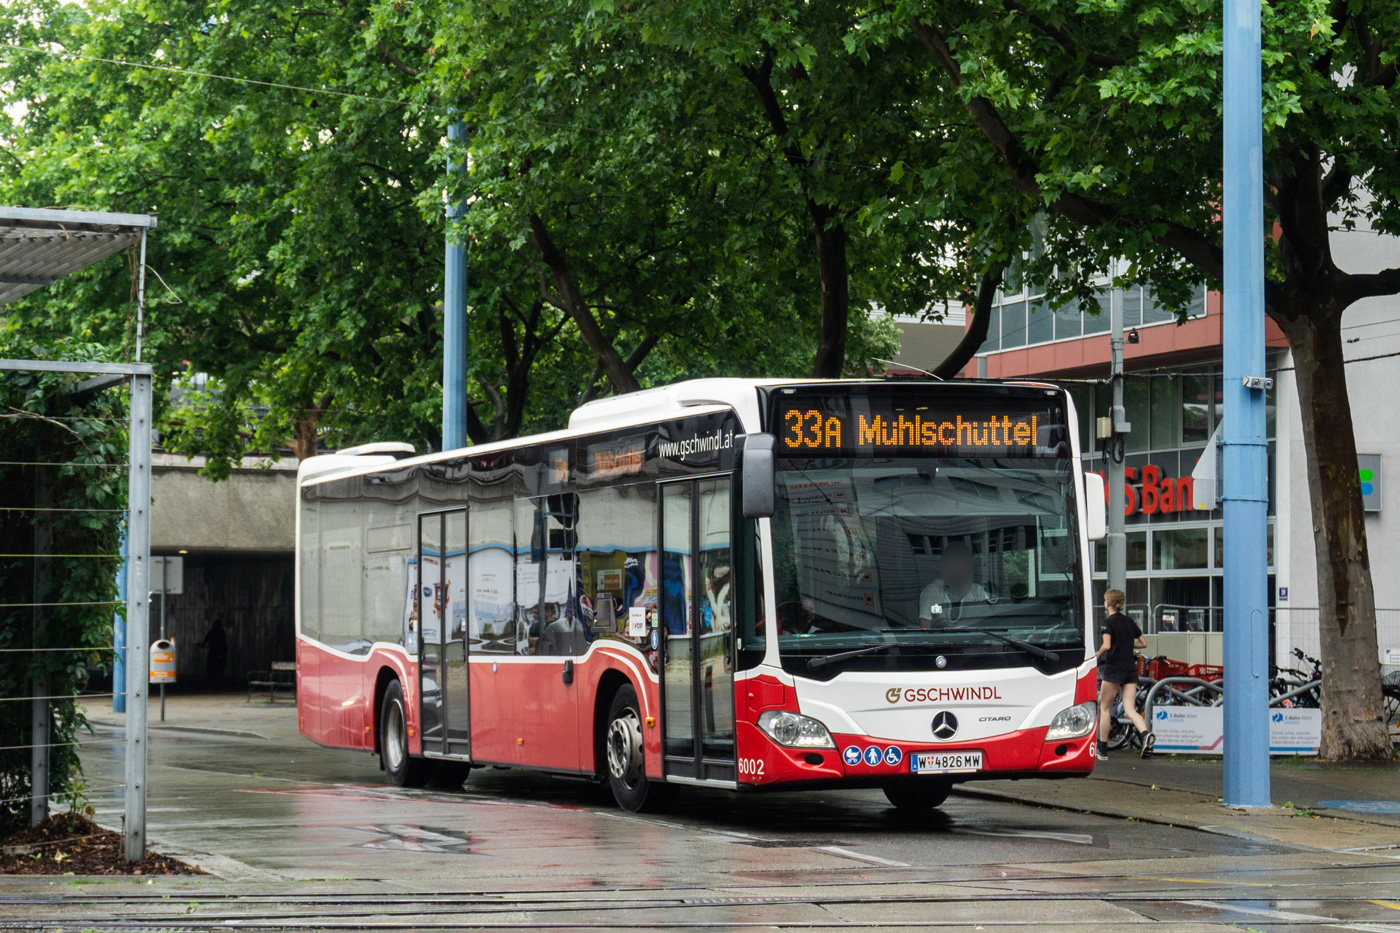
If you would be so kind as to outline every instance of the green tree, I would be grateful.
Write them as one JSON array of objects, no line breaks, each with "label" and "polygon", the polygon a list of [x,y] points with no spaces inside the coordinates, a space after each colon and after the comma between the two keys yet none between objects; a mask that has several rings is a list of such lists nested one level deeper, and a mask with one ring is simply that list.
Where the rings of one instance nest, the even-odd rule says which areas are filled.
[{"label": "green tree", "polygon": [[[431,77],[423,92],[460,110],[469,125],[469,176],[458,189],[474,199],[464,221],[474,243],[494,241],[514,249],[538,275],[543,301],[571,316],[603,375],[621,392],[637,387],[636,366],[663,332],[681,342],[715,343],[716,357],[741,366],[783,358],[786,341],[771,356],[729,355],[725,332],[765,334],[772,338],[815,331],[814,374],[832,376],[869,366],[871,326],[866,307],[921,311],[943,293],[942,267],[923,259],[929,231],[882,212],[894,191],[893,160],[861,161],[874,148],[855,133],[880,101],[833,95],[840,112],[808,118],[808,105],[821,107],[820,76],[803,75],[803,61],[762,43],[755,54],[737,58],[736,48],[758,37],[751,24],[719,19],[697,33],[680,13],[676,22],[638,10],[608,16],[588,3],[381,4],[376,36]],[[857,72],[833,76],[850,89],[874,85]],[[830,24],[814,22],[803,28],[831,37]]]},{"label": "green tree", "polygon": [[[662,89],[635,102],[630,123],[612,124],[616,106],[573,107],[565,77],[588,44],[555,43],[560,80],[540,82],[553,94],[531,114],[445,94],[431,78],[434,62],[446,62],[406,19],[391,29],[374,27],[368,6],[288,8],[264,3],[97,2],[78,7],[47,0],[25,0],[0,14],[0,30],[11,44],[0,77],[24,108],[0,127],[0,158],[16,168],[0,179],[0,196],[13,202],[159,211],[162,227],[151,241],[152,299],[144,346],[162,375],[187,381],[182,403],[165,415],[165,443],[208,456],[216,476],[244,452],[287,448],[304,457],[321,445],[391,438],[438,446],[444,183],[469,186],[472,203],[461,232],[471,239],[472,438],[477,441],[560,425],[571,407],[595,394],[698,374],[792,374],[816,338],[816,318],[796,296],[808,283],[787,264],[763,260],[803,239],[782,224],[749,229],[765,202],[746,203],[721,176],[697,171],[689,149],[699,137]],[[130,350],[135,339],[129,310],[103,297],[117,272],[105,269],[58,284],[43,301],[15,305],[12,315],[38,334],[80,333]],[[459,115],[447,105],[479,104],[486,117],[473,116],[472,171],[466,180],[446,172],[445,126]],[[863,360],[892,352],[891,331],[859,314],[851,338]],[[512,76],[530,60],[521,48],[510,62]],[[629,71],[629,92],[646,86]]]}]

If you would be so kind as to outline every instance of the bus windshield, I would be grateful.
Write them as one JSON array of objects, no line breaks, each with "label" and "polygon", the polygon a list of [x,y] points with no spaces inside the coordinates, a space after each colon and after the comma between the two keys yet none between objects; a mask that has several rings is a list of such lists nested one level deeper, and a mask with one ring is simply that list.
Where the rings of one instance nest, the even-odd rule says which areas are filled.
[{"label": "bus windshield", "polygon": [[845,670],[878,671],[960,670],[1033,666],[1046,671],[1073,668],[1084,660],[1082,577],[1074,512],[1072,464],[1069,459],[1013,460],[863,457],[858,459],[779,460],[776,509],[772,519],[780,655],[786,671],[809,678],[828,679]]}]

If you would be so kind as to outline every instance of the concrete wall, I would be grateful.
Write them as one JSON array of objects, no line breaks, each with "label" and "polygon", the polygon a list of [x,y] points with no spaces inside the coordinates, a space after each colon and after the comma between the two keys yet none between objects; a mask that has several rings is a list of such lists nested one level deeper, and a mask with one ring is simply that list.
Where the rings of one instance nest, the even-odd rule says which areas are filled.
[{"label": "concrete wall", "polygon": [[199,463],[163,455],[156,458],[152,478],[153,502],[151,526],[152,549],[193,550],[293,551],[294,545],[295,511],[295,460],[290,471],[283,466],[269,470],[237,468],[225,482],[213,482],[197,474]]}]

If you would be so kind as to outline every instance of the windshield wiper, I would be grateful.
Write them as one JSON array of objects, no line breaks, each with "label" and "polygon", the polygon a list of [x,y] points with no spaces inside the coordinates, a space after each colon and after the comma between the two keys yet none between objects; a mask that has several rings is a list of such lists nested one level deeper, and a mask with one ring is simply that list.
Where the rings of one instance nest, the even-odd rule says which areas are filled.
[{"label": "windshield wiper", "polygon": [[809,668],[815,670],[848,659],[871,654],[897,646],[895,642],[887,642],[826,656],[809,659],[807,663]]},{"label": "windshield wiper", "polygon": [[972,628],[958,626],[954,627],[945,627],[943,630],[983,634],[999,640],[1006,644],[1027,652],[1034,656],[1051,663],[1055,663],[1059,661],[1058,653],[1032,644],[1021,641],[985,628]]}]

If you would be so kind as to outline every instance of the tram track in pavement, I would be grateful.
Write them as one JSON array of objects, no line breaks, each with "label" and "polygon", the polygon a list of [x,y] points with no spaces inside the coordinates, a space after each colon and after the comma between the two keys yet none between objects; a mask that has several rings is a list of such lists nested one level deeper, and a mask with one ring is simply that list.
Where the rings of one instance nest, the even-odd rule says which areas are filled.
[{"label": "tram track in pavement", "polygon": [[[1303,884],[1248,881],[1237,876],[1268,873],[1358,873],[1391,866],[1362,864],[1196,872],[1194,878],[1136,873],[1024,873],[1002,878],[977,875],[762,885],[763,894],[743,884],[650,888],[643,886],[503,892],[467,891],[425,894],[365,894],[362,889],[314,893],[176,890],[150,894],[88,893],[0,896],[0,929],[175,931],[244,930],[578,929],[681,929],[974,928],[1157,926],[1191,929],[1232,925],[1281,931],[1329,928],[1390,933],[1400,932],[1400,902],[1383,899],[1400,894],[1400,874],[1394,880],[1326,878],[1312,888],[1366,887],[1355,896],[1291,891]],[[836,910],[843,908],[888,909],[903,915],[916,908],[922,916],[852,919],[796,916],[746,919],[731,911],[767,909]],[[1066,892],[996,890],[993,885],[1096,881],[1101,890]],[[1072,916],[1061,922],[1050,919],[1085,904],[1119,909],[1114,917]],[[899,892],[910,887],[986,886],[981,892]],[[1029,904],[1041,907],[1031,917],[998,916]],[[1112,890],[1125,881],[1149,882],[1147,889]],[[695,917],[696,913],[726,911],[723,918]],[[957,908],[965,915],[948,919],[937,916]],[[975,921],[965,916],[970,907],[980,915]],[[29,916],[11,919],[18,908]]]}]

